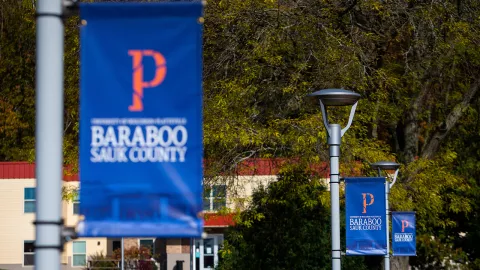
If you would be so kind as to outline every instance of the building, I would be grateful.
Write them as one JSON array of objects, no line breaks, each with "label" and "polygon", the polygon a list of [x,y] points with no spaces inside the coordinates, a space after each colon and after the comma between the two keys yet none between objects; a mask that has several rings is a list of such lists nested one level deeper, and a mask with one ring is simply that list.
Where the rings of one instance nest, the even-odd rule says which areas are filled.
[{"label": "building", "polygon": [[[159,256],[158,264],[162,270],[166,269],[170,270],[175,269],[176,261],[183,261],[183,269],[203,270],[212,269],[218,263],[219,257],[218,252],[223,242],[225,229],[233,223],[233,215],[220,215],[215,212],[224,207],[231,209],[243,209],[247,205],[249,197],[257,186],[264,185],[276,180],[279,164],[268,159],[254,159],[246,161],[239,166],[236,176],[227,181],[228,185],[235,185],[235,194],[224,183],[207,187],[204,194],[205,237],[198,239],[186,238],[182,239],[138,238],[123,238],[125,249],[142,246],[148,247]],[[35,165],[27,162],[0,162],[0,269],[16,270],[33,268],[33,244],[35,237],[35,228],[33,224],[35,217]],[[62,269],[83,269],[93,255],[101,253],[108,256],[121,247],[121,239],[108,238],[79,238],[74,241],[66,243],[61,258]],[[79,220],[78,210],[79,201],[70,202],[62,201],[62,208],[63,218],[66,226],[75,226]],[[79,188],[78,175],[64,175],[63,186],[66,190]],[[322,171],[327,174],[327,170],[323,166]]]}]

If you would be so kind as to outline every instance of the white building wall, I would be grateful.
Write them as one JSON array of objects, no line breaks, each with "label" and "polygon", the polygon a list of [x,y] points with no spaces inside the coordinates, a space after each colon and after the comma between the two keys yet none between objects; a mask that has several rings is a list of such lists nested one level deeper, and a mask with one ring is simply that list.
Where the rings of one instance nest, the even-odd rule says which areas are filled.
[{"label": "white building wall", "polygon": [[[36,179],[0,179],[0,268],[8,266],[8,269],[14,269],[23,268],[24,250],[24,241],[35,241],[35,227],[32,222],[35,220],[35,213],[24,213],[24,188],[36,187]],[[77,241],[86,241],[87,261],[90,256],[101,252],[106,256],[107,246],[107,238],[81,238]],[[66,226],[76,226],[79,216],[73,214],[73,203],[69,202],[62,202],[62,214]],[[61,263],[68,268],[72,267],[72,261],[73,247],[71,241],[64,246],[64,251],[61,257]],[[80,182],[64,182],[64,186],[74,187],[78,187]],[[26,266],[25,269],[32,268],[31,266]]]},{"label": "white building wall", "polygon": [[0,179],[0,264],[23,264],[23,245],[25,240],[34,240],[35,236],[35,231],[33,223],[35,219],[35,213],[24,213],[24,188],[36,186],[34,179]]}]

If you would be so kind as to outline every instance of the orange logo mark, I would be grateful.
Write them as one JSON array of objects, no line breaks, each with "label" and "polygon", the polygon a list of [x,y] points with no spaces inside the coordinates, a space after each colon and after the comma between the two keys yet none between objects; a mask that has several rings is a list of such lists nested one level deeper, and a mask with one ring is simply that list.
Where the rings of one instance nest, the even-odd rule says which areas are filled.
[{"label": "orange logo mark", "polygon": [[[374,202],[374,198],[373,194],[367,193],[362,193],[363,199],[363,211],[362,213],[364,214],[368,212],[366,210],[367,206],[368,206],[373,204]],[[368,202],[367,204],[367,196],[369,196],[370,200],[369,204]]]},{"label": "orange logo mark", "polygon": [[[167,69],[166,66],[166,60],[162,54],[153,50],[129,50],[128,53],[132,57],[133,67],[133,96],[132,105],[128,106],[129,111],[135,112],[139,112],[143,111],[143,90],[146,88],[151,88],[155,87],[159,85],[164,81],[166,74]],[[150,81],[144,81],[144,67],[142,61],[144,56],[152,57],[156,65],[156,69],[154,78]]]},{"label": "orange logo mark", "polygon": [[409,222],[406,220],[401,220],[402,227],[401,232],[403,233],[406,227],[407,229],[409,226]]}]

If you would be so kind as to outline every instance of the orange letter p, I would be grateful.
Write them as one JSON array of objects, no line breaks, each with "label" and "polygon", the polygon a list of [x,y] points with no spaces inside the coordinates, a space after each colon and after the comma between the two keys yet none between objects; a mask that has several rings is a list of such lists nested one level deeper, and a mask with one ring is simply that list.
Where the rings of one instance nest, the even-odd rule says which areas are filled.
[{"label": "orange letter p", "polygon": [[[162,83],[165,78],[166,74],[166,61],[164,57],[161,53],[151,50],[129,50],[128,54],[134,58],[132,59],[133,65],[133,98],[132,105],[128,106],[129,111],[136,112],[143,111],[143,89],[155,87]],[[142,61],[144,56],[148,56],[153,58],[155,63],[156,69],[154,78],[150,81],[144,81],[144,69]]]},{"label": "orange letter p", "polygon": [[406,220],[401,220],[402,227],[401,232],[404,232],[405,228],[408,228],[409,224],[410,223]]},{"label": "orange letter p", "polygon": [[[363,199],[363,211],[362,213],[364,214],[368,212],[366,210],[367,206],[368,206],[373,204],[374,202],[374,195],[369,193],[362,193]],[[367,194],[370,198],[370,201],[367,205]]]}]

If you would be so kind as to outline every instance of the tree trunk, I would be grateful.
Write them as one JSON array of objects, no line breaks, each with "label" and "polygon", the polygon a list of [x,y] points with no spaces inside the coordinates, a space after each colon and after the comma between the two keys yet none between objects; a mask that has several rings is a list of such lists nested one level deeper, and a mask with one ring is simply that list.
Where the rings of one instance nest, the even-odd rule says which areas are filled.
[{"label": "tree trunk", "polygon": [[397,256],[393,257],[390,257],[390,269],[393,270],[408,270],[409,268],[409,257],[404,257]]},{"label": "tree trunk", "polygon": [[417,97],[413,102],[411,108],[406,115],[404,131],[405,145],[403,153],[404,164],[405,162],[407,164],[415,160],[415,158],[418,154],[418,138],[419,128],[418,117],[424,98],[427,94],[428,90],[427,85],[429,84],[425,84],[425,87],[421,89],[421,91]]},{"label": "tree trunk", "polygon": [[372,137],[376,139],[378,139],[378,121],[379,123],[378,117],[378,113],[380,104],[380,100],[378,98],[375,105],[374,114],[374,115],[372,123]]},{"label": "tree trunk", "polygon": [[418,111],[415,109],[410,110],[412,111],[407,112],[405,125],[404,130],[404,136],[405,144],[403,158],[405,163],[409,163],[413,161],[418,152],[418,122],[417,124]]}]

